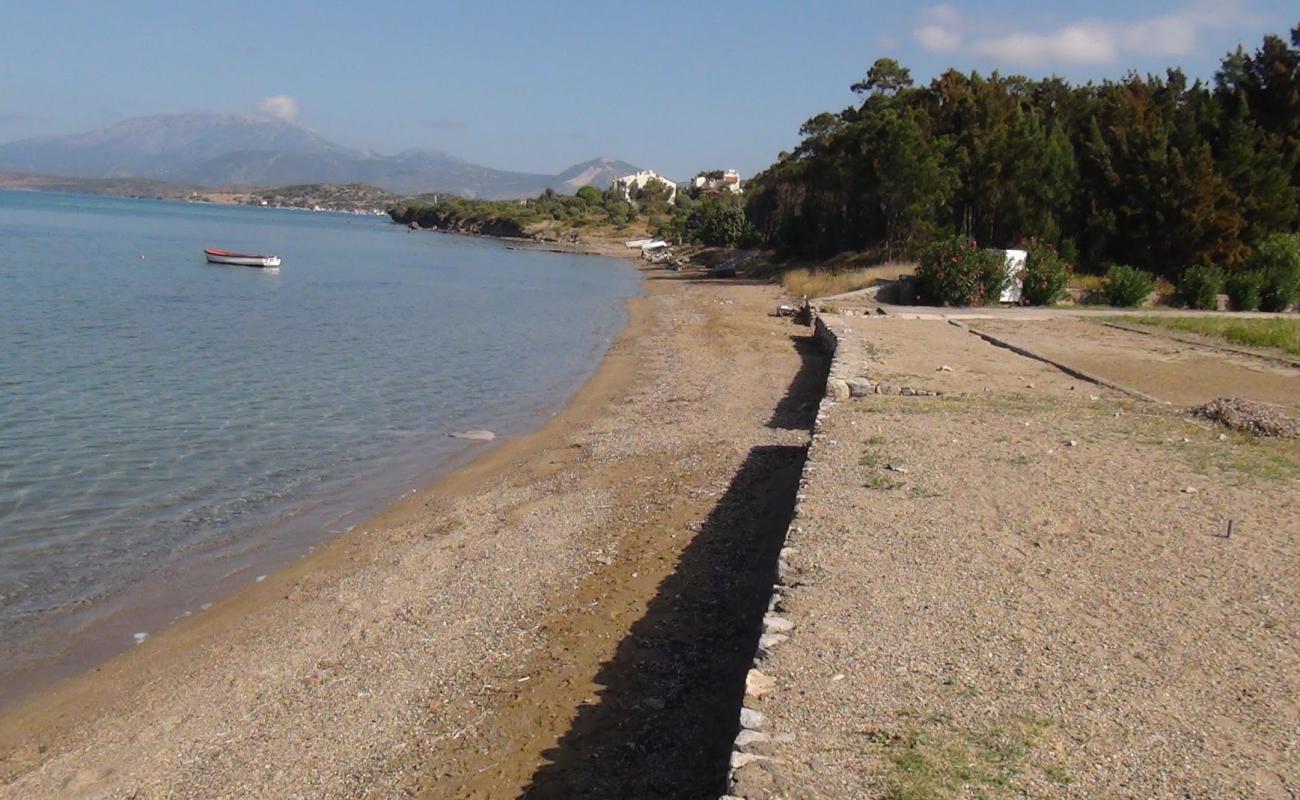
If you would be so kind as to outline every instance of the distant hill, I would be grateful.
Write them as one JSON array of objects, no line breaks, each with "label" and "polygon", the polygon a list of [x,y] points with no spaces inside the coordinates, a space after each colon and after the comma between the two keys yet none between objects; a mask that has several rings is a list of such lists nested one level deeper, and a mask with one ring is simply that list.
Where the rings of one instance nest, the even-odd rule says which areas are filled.
[{"label": "distant hill", "polygon": [[616,178],[638,172],[640,168],[623,161],[606,157],[600,157],[590,161],[575,165],[555,176],[549,187],[560,193],[571,194],[584,186],[593,186],[603,189],[609,187]]},{"label": "distant hill", "polygon": [[65,192],[123,197],[138,197],[176,199],[185,199],[203,192],[204,188],[143,178],[83,178],[34,174],[0,170],[0,189]]},{"label": "distant hill", "polygon": [[317,206],[333,210],[386,210],[401,198],[385,190],[363,184],[307,184],[255,189],[245,195],[237,195],[231,200],[249,204],[265,204],[277,207],[313,208]]},{"label": "distant hill", "polygon": [[390,157],[339,145],[302,126],[281,120],[248,115],[195,112],[134,118],[86,133],[28,139],[0,145],[0,169],[40,174],[99,179],[137,178],[208,187],[233,186],[276,186],[315,183],[366,183],[399,194],[442,192],[491,200],[533,196],[548,188],[570,194],[586,184],[605,189],[616,176],[637,170],[633,165],[605,157],[574,166],[557,175],[503,171],[471,163],[434,149],[409,150]]}]

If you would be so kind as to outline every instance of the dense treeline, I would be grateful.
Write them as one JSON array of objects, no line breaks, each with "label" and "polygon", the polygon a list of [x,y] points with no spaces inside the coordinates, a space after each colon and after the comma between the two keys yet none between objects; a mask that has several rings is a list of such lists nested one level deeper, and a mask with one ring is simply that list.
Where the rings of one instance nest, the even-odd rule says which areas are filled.
[{"label": "dense treeline", "polygon": [[507,237],[575,238],[583,228],[610,235],[647,231],[674,242],[734,247],[757,244],[757,232],[749,225],[740,196],[731,193],[711,194],[692,188],[670,192],[668,185],[652,182],[626,193],[615,186],[603,191],[591,186],[581,187],[575,195],[561,195],[549,189],[532,199],[491,201],[468,199],[449,195],[416,197],[391,206],[388,212],[394,221],[426,228]]},{"label": "dense treeline", "polygon": [[491,201],[469,199],[450,195],[416,197],[390,208],[390,216],[398,223],[417,223],[420,227],[514,237],[526,236],[540,227],[550,230],[565,230],[600,225],[623,226],[637,217],[637,207],[614,188],[603,192],[593,187],[583,187],[574,195],[563,195],[548,189],[537,197],[525,200]]},{"label": "dense treeline", "polygon": [[986,245],[1010,247],[1032,239],[1053,244],[1069,259],[1092,269],[1119,261],[1174,278],[1194,264],[1239,268],[1269,233],[1295,231],[1300,223],[1300,26],[1295,27],[1288,42],[1270,35],[1253,54],[1239,49],[1225,58],[1212,84],[1190,81],[1177,69],[1163,77],[1130,75],[1119,81],[1073,86],[1061,79],[969,75],[950,70],[923,87],[914,86],[907,70],[891,59],[880,59],[852,90],[862,98],[858,105],[812,118],[801,127],[802,142],[748,184],[747,218],[770,245],[790,255],[823,256],[846,250],[880,249],[884,255],[912,254],[942,235],[965,234]]}]

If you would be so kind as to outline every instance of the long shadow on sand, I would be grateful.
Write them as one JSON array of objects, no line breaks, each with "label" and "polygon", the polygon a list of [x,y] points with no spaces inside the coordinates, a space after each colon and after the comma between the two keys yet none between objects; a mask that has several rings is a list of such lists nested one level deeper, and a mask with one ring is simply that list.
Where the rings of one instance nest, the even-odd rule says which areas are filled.
[{"label": "long shadow on sand", "polygon": [[793,512],[794,499],[806,453],[804,446],[762,446],[751,449],[727,490],[679,560],[677,567],[661,584],[644,617],[633,626],[596,678],[604,687],[597,702],[580,708],[577,718],[556,747],[544,753],[549,762],[534,774],[523,798],[628,797],[716,798],[722,793],[732,740],[736,736],[745,675],[751,664],[784,536]]},{"label": "long shadow on sand", "polygon": [[[773,445],[752,447],[724,493],[680,557],[674,572],[662,581],[644,616],[633,625],[596,678],[604,687],[595,703],[582,706],[568,732],[545,755],[548,762],[536,771],[521,797],[538,799],[587,797],[715,798],[723,793],[732,740],[736,736],[746,674],[754,653],[806,457],[806,446]],[[830,362],[809,335],[790,339],[801,356],[801,365],[769,420],[768,427],[811,430]]]},{"label": "long shadow on sand", "polygon": [[666,271],[662,274],[647,275],[646,279],[652,281],[676,281],[693,284],[727,286],[769,286],[773,283],[771,279],[749,278],[741,276],[731,277],[712,276],[704,272],[676,272]]},{"label": "long shadow on sand", "polygon": [[810,335],[794,335],[790,337],[801,358],[800,368],[793,378],[785,394],[774,410],[766,427],[784,429],[810,429],[816,414],[817,403],[824,394],[829,366],[829,357],[823,352],[814,338]]}]

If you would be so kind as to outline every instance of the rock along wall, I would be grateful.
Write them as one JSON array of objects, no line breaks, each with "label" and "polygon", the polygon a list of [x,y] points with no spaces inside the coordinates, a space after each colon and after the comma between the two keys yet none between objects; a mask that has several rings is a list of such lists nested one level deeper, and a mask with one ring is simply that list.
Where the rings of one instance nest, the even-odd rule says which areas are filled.
[{"label": "rock along wall", "polygon": [[762,666],[771,651],[793,636],[795,623],[785,616],[783,590],[798,583],[797,570],[789,563],[796,551],[788,545],[794,535],[800,532],[801,508],[823,437],[821,427],[841,388],[845,399],[849,396],[847,375],[851,372],[838,336],[819,314],[809,309],[814,340],[831,356],[827,392],[819,404],[790,527],[785,535],[787,544],[780,552],[775,579],[752,668],[746,676],[745,695],[739,719],[739,732],[734,741],[728,775],[728,791],[721,800],[739,800],[771,796],[773,784],[778,782],[779,763],[770,757],[771,745],[783,741],[783,735],[765,732],[760,700],[778,691],[775,681],[762,672]]}]

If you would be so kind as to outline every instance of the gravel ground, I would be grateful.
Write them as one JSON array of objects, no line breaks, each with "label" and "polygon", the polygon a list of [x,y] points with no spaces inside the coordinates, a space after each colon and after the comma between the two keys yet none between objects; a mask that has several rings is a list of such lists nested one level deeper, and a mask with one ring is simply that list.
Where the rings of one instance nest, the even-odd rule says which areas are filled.
[{"label": "gravel ground", "polygon": [[[535,796],[591,796],[611,787],[629,787],[630,796],[715,797],[722,785],[742,687],[821,385],[825,361],[792,338],[804,331],[769,315],[777,300],[774,289],[648,270],[647,296],[632,302],[631,321],[591,383],[542,431],[492,450],[479,460],[299,563],[0,719],[0,798],[44,798],[517,796],[527,785]],[[612,747],[592,746],[589,731]]]},{"label": "gravel ground", "polygon": [[832,404],[810,455],[805,495],[788,542],[792,578],[778,610],[795,625],[790,640],[774,648],[761,667],[777,690],[747,704],[763,714],[767,740],[749,749],[770,759],[743,767],[734,794],[750,797],[956,798],[967,797],[1295,798],[1300,790],[1300,442],[1258,438],[1187,420],[1176,408],[1132,400],[989,344],[944,322],[830,317],[831,325],[856,341],[856,366],[875,380],[945,392],[941,397],[866,396]]},{"label": "gravel ground", "polygon": [[1285,363],[1199,345],[1155,333],[1149,335],[1113,328],[1091,319],[1071,318],[1029,322],[1005,320],[971,320],[971,326],[1026,346],[1043,355],[1168,402],[1184,405],[1198,405],[1220,397],[1240,397],[1300,409],[1300,369]]}]

